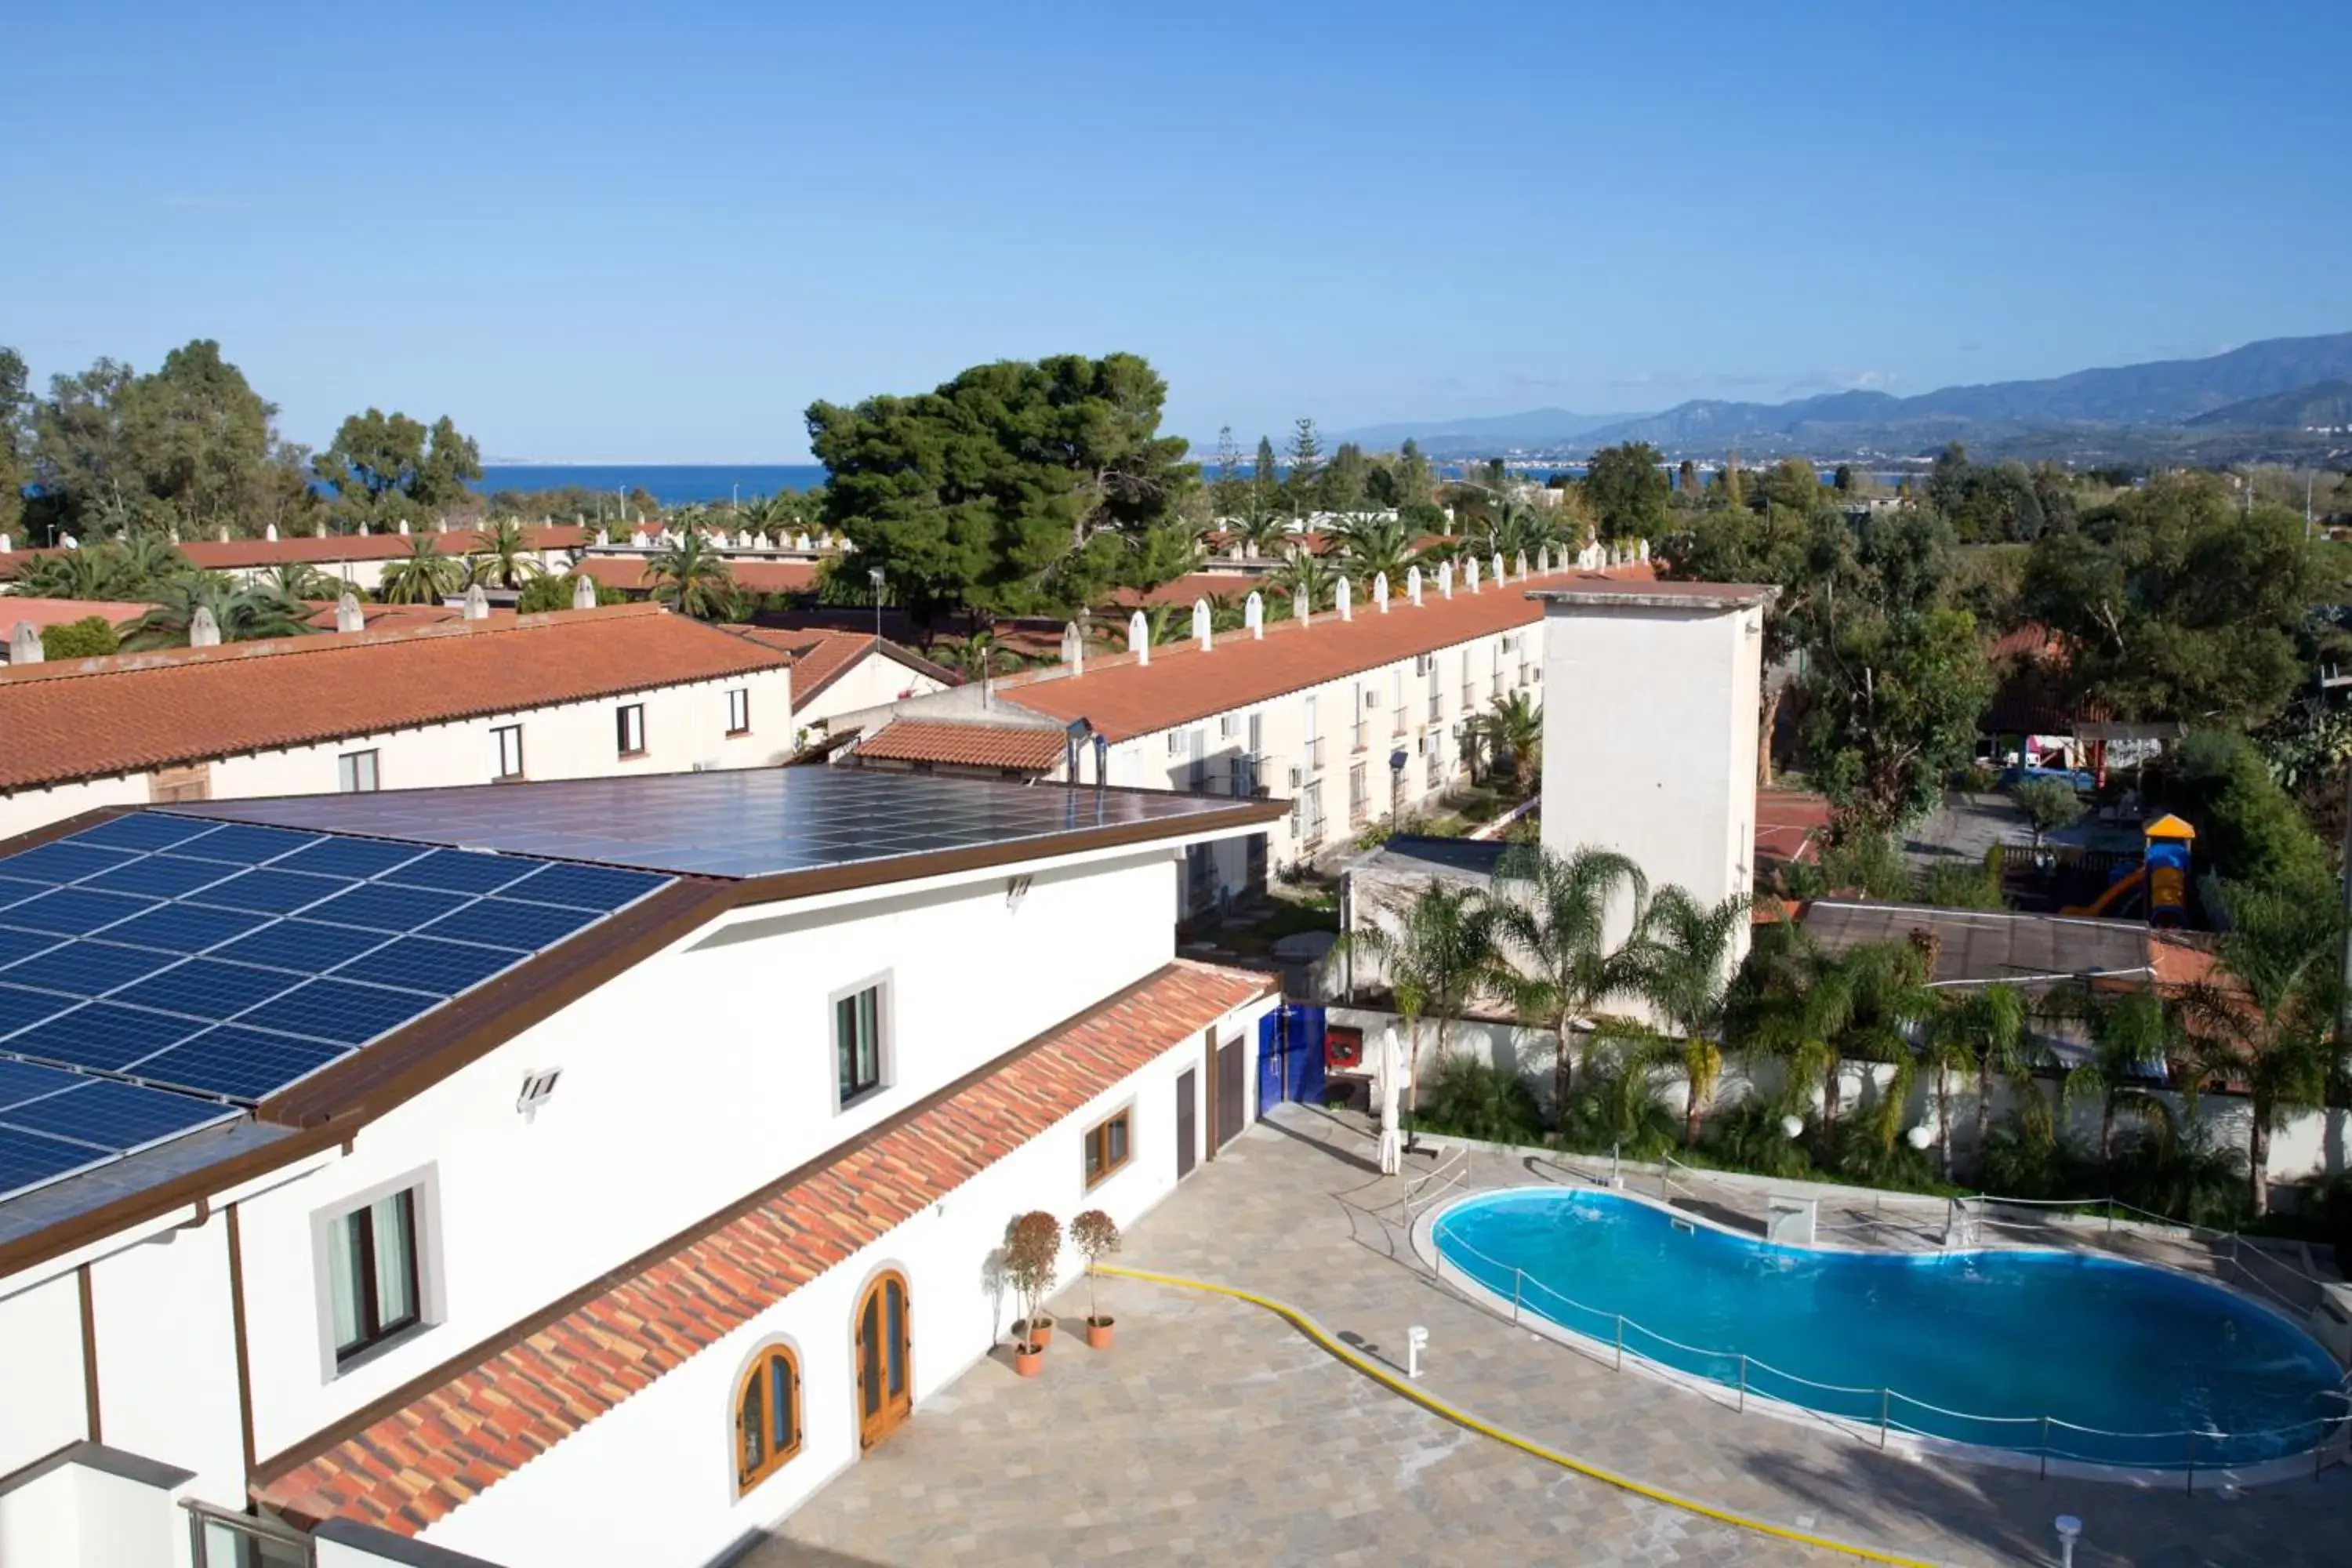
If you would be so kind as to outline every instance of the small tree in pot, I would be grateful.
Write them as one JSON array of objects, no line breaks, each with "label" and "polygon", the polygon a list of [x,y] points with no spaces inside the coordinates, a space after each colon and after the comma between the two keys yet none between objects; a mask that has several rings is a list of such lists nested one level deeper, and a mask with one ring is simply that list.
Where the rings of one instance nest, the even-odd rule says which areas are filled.
[{"label": "small tree in pot", "polygon": [[1089,1312],[1087,1321],[1087,1338],[1090,1349],[1102,1350],[1111,1347],[1115,1319],[1099,1313],[1096,1292],[1097,1265],[1100,1258],[1118,1251],[1121,1238],[1118,1226],[1105,1211],[1093,1208],[1075,1216],[1070,1227],[1070,1238],[1087,1261]]},{"label": "small tree in pot", "polygon": [[1021,1303],[1024,1316],[1015,1326],[1014,1367],[1022,1376],[1037,1375],[1049,1328],[1041,1322],[1043,1300],[1053,1289],[1061,1242],[1060,1224],[1048,1213],[1034,1211],[1016,1217],[1008,1227],[1003,1251],[1003,1275]]}]

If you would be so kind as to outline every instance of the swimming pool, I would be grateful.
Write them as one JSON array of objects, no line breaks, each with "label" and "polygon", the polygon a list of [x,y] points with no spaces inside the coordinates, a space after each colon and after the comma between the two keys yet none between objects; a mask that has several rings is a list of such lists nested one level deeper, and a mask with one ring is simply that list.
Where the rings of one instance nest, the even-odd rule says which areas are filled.
[{"label": "swimming pool", "polygon": [[2164,1269],[2066,1251],[1999,1250],[1910,1255],[1790,1247],[1731,1234],[1612,1191],[1542,1188],[1472,1196],[1443,1212],[1431,1232],[1441,1258],[1488,1290],[1565,1328],[1678,1371],[1832,1415],[1957,1442],[2139,1468],[2247,1465],[2311,1450],[2345,1410],[2340,1372],[2324,1349],[2288,1321],[2226,1290]]}]

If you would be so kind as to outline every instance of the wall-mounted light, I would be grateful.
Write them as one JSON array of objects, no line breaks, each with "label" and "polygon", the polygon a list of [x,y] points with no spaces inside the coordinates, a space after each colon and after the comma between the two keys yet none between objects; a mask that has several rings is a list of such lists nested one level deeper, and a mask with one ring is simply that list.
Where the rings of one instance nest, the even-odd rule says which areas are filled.
[{"label": "wall-mounted light", "polygon": [[528,1124],[534,1120],[537,1110],[551,1098],[561,1077],[562,1068],[558,1068],[527,1072],[515,1106]]}]

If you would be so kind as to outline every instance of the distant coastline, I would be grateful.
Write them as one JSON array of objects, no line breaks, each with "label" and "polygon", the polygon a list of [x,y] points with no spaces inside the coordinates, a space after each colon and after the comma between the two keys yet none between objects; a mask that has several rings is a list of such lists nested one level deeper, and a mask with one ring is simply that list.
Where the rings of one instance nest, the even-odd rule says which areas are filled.
[{"label": "distant coastline", "polygon": [[489,463],[471,488],[484,495],[504,490],[532,492],[575,488],[618,496],[642,489],[666,507],[773,494],[782,489],[803,489],[824,483],[826,470],[817,464],[761,464],[703,465],[646,463],[587,464]]}]

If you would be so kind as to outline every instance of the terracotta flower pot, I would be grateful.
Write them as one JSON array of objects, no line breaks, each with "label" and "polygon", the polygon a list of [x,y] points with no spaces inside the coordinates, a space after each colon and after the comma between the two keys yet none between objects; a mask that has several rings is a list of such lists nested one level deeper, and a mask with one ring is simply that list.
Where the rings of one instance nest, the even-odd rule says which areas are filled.
[{"label": "terracotta flower pot", "polygon": [[1115,1319],[1107,1316],[1099,1318],[1090,1317],[1086,1321],[1087,1342],[1090,1350],[1101,1351],[1110,1349],[1113,1342]]},{"label": "terracotta flower pot", "polygon": [[1033,1342],[1041,1349],[1051,1343],[1055,1320],[1042,1316],[1034,1322],[1024,1320],[1016,1321],[1013,1327],[1016,1342]]},{"label": "terracotta flower pot", "polygon": [[1024,1377],[1036,1377],[1042,1373],[1044,1348],[1041,1344],[1016,1342],[1013,1348],[1013,1362],[1015,1373]]}]

